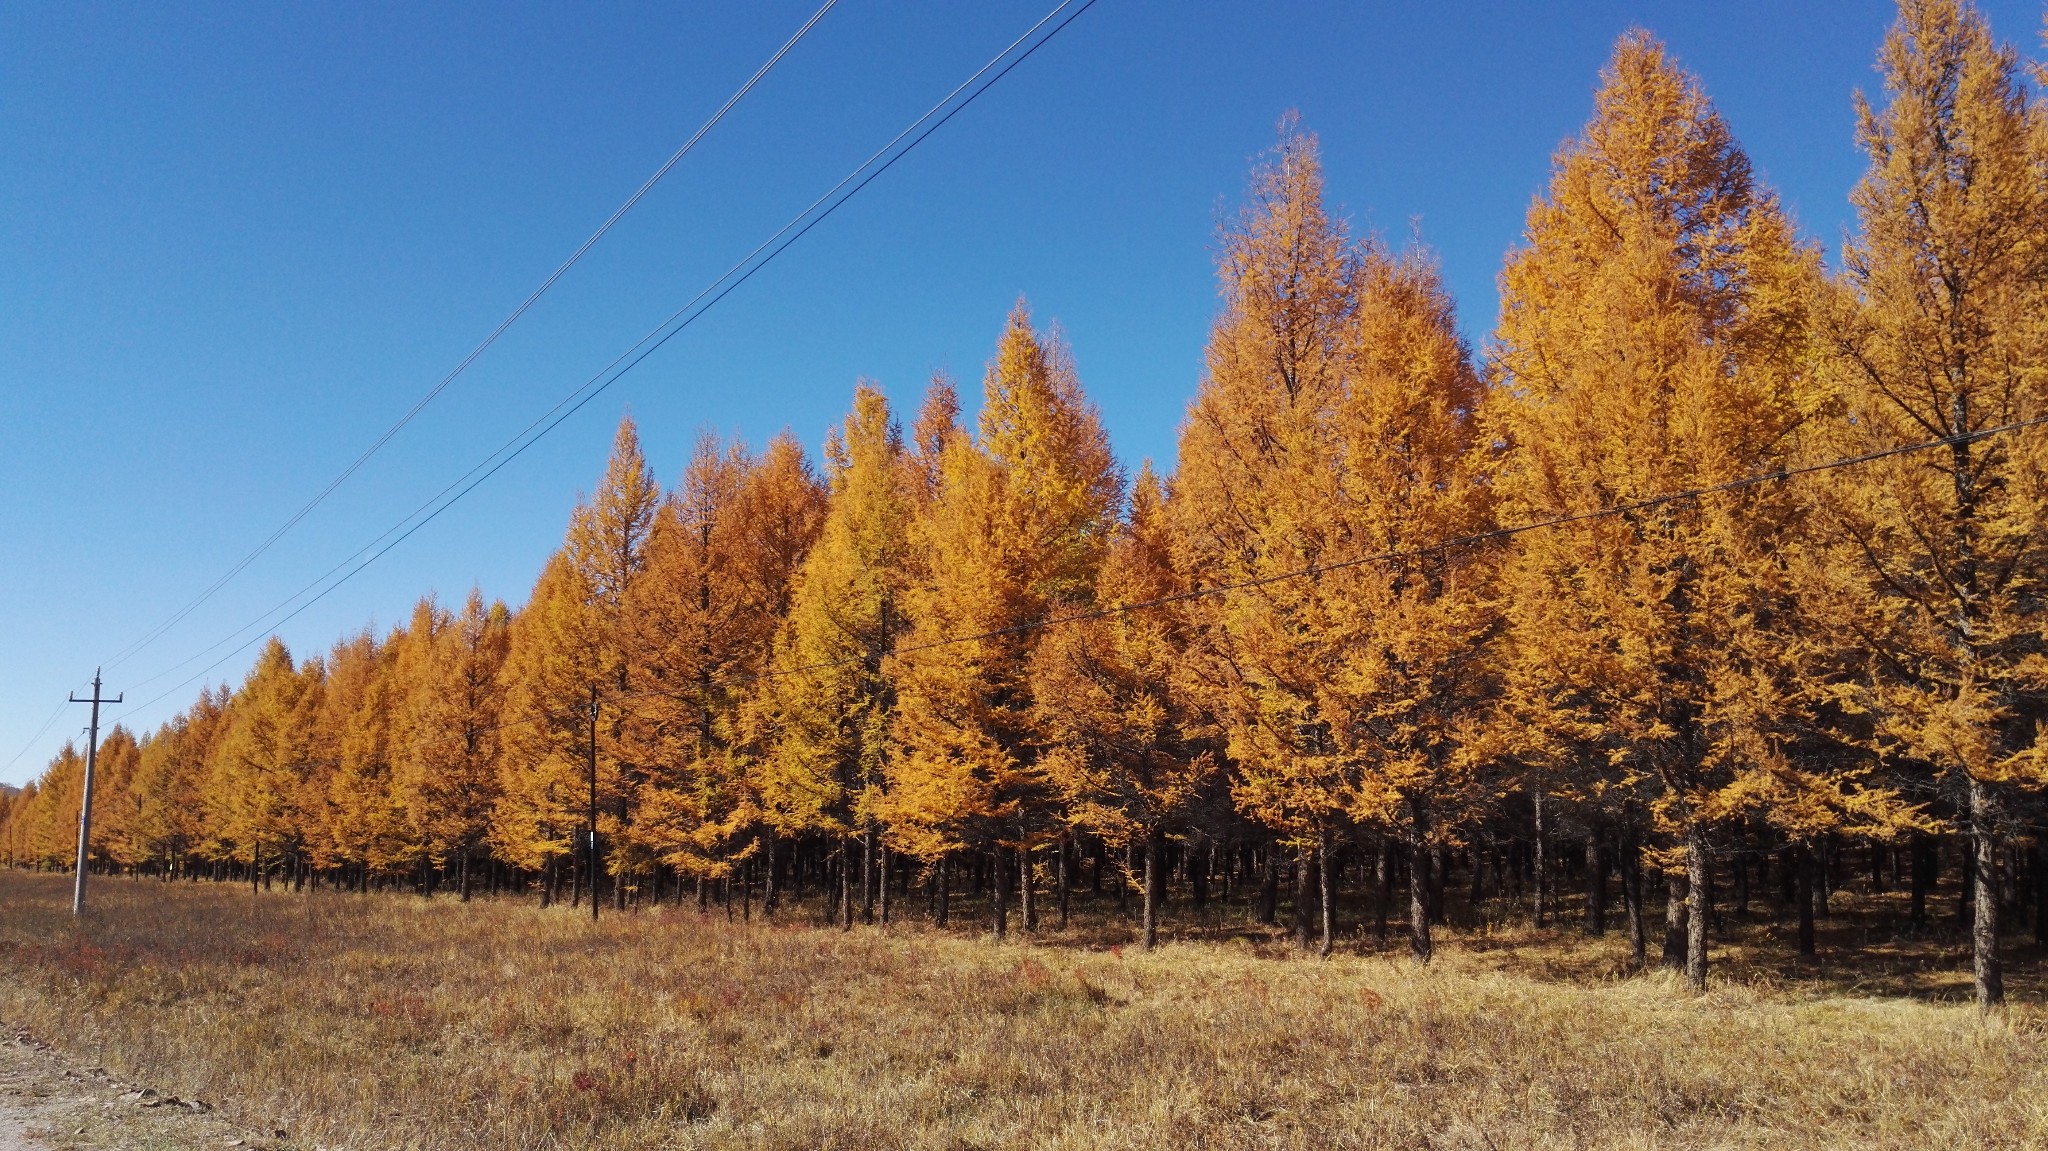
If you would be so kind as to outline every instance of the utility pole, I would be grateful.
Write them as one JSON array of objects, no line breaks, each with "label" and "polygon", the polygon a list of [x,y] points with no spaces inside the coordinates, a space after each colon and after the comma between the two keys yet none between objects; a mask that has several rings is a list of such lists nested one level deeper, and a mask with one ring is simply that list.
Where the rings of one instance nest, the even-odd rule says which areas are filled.
[{"label": "utility pole", "polygon": [[75,703],[89,703],[91,708],[85,771],[80,808],[74,896],[72,911],[74,916],[82,915],[85,906],[92,804],[96,761],[99,708],[102,703],[121,703],[124,695],[118,695],[110,699],[103,698],[101,692],[101,671],[96,668],[92,697],[88,700],[77,700],[75,693],[70,694],[69,701]]},{"label": "utility pole", "polygon": [[587,870],[589,877],[590,911],[594,923],[599,917],[598,893],[597,764],[597,748],[599,703],[597,686],[593,684],[590,689],[590,698],[588,708],[589,721],[588,768],[588,817]]}]

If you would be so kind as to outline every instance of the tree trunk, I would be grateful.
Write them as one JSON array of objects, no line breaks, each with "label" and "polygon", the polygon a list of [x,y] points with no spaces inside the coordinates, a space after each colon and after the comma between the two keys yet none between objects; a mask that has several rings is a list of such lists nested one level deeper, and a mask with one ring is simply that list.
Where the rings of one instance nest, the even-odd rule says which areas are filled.
[{"label": "tree trunk", "polygon": [[1812,959],[1817,956],[1815,937],[1813,868],[1809,849],[1804,842],[1790,845],[1795,878],[1798,930],[1797,934],[1798,954],[1801,958]]},{"label": "tree trunk", "polygon": [[885,842],[879,845],[879,862],[877,880],[880,922],[884,926],[888,926],[891,919],[891,900],[890,883],[893,859],[892,852]]},{"label": "tree trunk", "polygon": [[1533,864],[1534,925],[1539,928],[1547,926],[1550,899],[1549,864],[1547,849],[1547,804],[1543,788],[1537,787],[1532,792],[1534,815],[1534,833],[1532,842]]},{"label": "tree trunk", "polygon": [[1386,943],[1389,908],[1392,900],[1393,874],[1393,848],[1391,836],[1381,836],[1376,852],[1374,877],[1377,894],[1375,902],[1374,929],[1376,944],[1383,947]]},{"label": "tree trunk", "polygon": [[841,930],[850,930],[854,920],[854,910],[852,882],[851,836],[841,835],[838,842],[838,858],[837,862],[838,876],[836,919]]},{"label": "tree trunk", "polygon": [[1311,867],[1314,850],[1305,846],[1297,849],[1294,873],[1294,897],[1292,911],[1292,922],[1296,947],[1304,952],[1310,947],[1312,935],[1314,879]]},{"label": "tree trunk", "polygon": [[1332,854],[1326,833],[1321,837],[1316,853],[1319,884],[1318,898],[1320,910],[1320,934],[1318,956],[1324,958],[1329,957],[1333,951],[1336,928]]},{"label": "tree trunk", "polygon": [[991,904],[993,937],[998,943],[1006,939],[1008,926],[1007,885],[1004,863],[1007,852],[999,845],[992,849],[992,897]]},{"label": "tree trunk", "polygon": [[1279,886],[1277,854],[1277,845],[1269,843],[1262,854],[1260,884],[1257,900],[1256,922],[1261,926],[1270,927],[1276,924]]},{"label": "tree trunk", "polygon": [[2031,871],[2034,902],[2034,940],[2037,947],[2048,946],[2048,842],[2037,836],[2031,852]]},{"label": "tree trunk", "polygon": [[864,830],[862,845],[861,891],[861,918],[863,923],[872,924],[875,920],[875,879],[878,868],[875,833],[871,827]]},{"label": "tree trunk", "polygon": [[1433,944],[1429,914],[1430,854],[1423,842],[1425,831],[1417,817],[1418,826],[1412,831],[1408,846],[1410,943],[1412,955],[1416,960],[1427,963],[1433,955]]},{"label": "tree trunk", "polygon": [[1058,928],[1063,931],[1067,929],[1069,922],[1070,891],[1072,879],[1071,874],[1072,836],[1070,832],[1063,831],[1059,839],[1057,860],[1058,908]]},{"label": "tree trunk", "polygon": [[1936,861],[1931,843],[1925,833],[1913,832],[1910,843],[1910,867],[1911,921],[1916,927],[1926,927],[1928,897],[1936,879]]},{"label": "tree trunk", "polygon": [[1665,965],[1681,971],[1685,964],[1688,943],[1687,920],[1687,886],[1685,874],[1677,871],[1666,871],[1667,890],[1665,932],[1663,955]]},{"label": "tree trunk", "polygon": [[1711,910],[1710,859],[1705,826],[1696,820],[1688,828],[1687,838],[1688,920],[1686,961],[1685,970],[1688,983],[1696,991],[1704,991],[1707,979],[1708,927]]},{"label": "tree trunk", "polygon": [[1991,798],[1987,784],[1972,777],[1968,786],[1968,813],[1971,825],[1968,847],[1975,862],[1975,904],[1971,932],[1975,994],[1979,1009],[1988,1012],[2002,1007],[2004,1003],[2002,970],[1998,953],[1998,871],[1995,839],[1991,827]]},{"label": "tree trunk", "polygon": [[935,906],[934,919],[937,926],[941,928],[948,926],[949,914],[951,854],[941,856],[935,869]]},{"label": "tree trunk", "polygon": [[1035,932],[1038,926],[1035,893],[1035,868],[1033,860],[1034,849],[1026,844],[1018,849],[1019,872],[1018,877],[1020,910],[1023,930],[1027,932]]},{"label": "tree trunk", "polygon": [[765,864],[763,876],[764,887],[761,905],[764,919],[772,919],[777,908],[779,897],[777,855],[778,840],[773,828],[763,831],[762,842],[762,854]]},{"label": "tree trunk", "polygon": [[1646,966],[1646,915],[1640,846],[1633,831],[1623,838],[1620,863],[1624,902],[1631,946],[1631,961],[1635,970],[1640,971]]},{"label": "tree trunk", "polygon": [[1156,827],[1148,829],[1144,838],[1143,859],[1142,946],[1147,951],[1153,950],[1157,944],[1159,906],[1163,887],[1163,869],[1162,865],[1163,833]]},{"label": "tree trunk", "polygon": [[1586,933],[1595,936],[1604,935],[1606,927],[1608,895],[1607,884],[1607,869],[1608,857],[1603,848],[1599,831],[1596,826],[1586,837],[1585,856],[1586,910],[1584,923]]}]

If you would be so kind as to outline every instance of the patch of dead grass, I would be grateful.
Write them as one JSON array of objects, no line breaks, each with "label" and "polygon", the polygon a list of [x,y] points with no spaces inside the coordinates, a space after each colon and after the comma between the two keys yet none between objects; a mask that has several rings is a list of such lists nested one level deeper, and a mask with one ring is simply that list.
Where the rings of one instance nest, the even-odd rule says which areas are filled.
[{"label": "patch of dead grass", "polygon": [[1858,995],[1765,977],[1760,960],[1697,998],[1662,974],[1624,979],[1610,969],[1617,942],[1503,930],[1446,948],[1433,966],[1353,954],[1318,963],[1256,939],[1167,945],[1157,952],[989,942],[908,927],[845,933],[787,924],[733,923],[678,908],[588,920],[523,904],[249,892],[236,888],[109,880],[95,886],[98,910],[82,924],[68,919],[62,878],[0,875],[0,1018],[129,1078],[216,1102],[256,1126],[291,1130],[294,1143],[341,1148],[1383,1148],[1963,1148],[2048,1146],[2048,1016],[2029,1003],[1988,1024],[1964,1005]]}]

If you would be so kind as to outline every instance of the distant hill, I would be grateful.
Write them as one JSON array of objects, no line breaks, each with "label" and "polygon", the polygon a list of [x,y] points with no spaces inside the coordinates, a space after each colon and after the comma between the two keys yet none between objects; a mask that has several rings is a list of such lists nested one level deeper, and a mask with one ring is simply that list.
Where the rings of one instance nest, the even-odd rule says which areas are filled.
[{"label": "distant hill", "polygon": [[12,785],[0,784],[0,796],[11,795],[20,792],[20,788]]}]

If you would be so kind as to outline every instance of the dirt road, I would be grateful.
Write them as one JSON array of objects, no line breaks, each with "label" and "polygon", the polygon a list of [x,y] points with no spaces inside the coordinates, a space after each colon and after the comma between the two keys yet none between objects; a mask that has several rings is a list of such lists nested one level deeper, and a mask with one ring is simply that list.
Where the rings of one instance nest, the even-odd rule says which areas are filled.
[{"label": "dirt road", "polygon": [[121,1082],[101,1068],[75,1066],[30,1036],[9,1028],[0,1033],[0,1151],[196,1151],[200,1148],[278,1149],[288,1145],[277,1133],[262,1137],[235,1128],[203,1101],[176,1100],[145,1086]]}]

